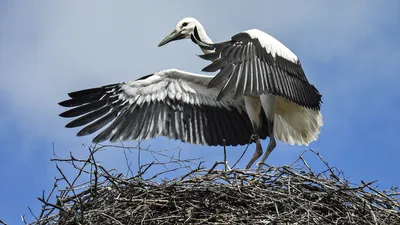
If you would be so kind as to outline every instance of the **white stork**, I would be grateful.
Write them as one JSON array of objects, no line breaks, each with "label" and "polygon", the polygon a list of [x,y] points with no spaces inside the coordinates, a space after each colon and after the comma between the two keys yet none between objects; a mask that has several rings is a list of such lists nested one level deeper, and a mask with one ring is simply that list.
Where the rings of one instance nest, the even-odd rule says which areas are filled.
[{"label": "white stork", "polygon": [[231,41],[217,44],[212,44],[200,23],[192,18],[186,18],[179,22],[175,30],[161,42],[160,46],[174,40],[190,38],[198,44],[206,55],[201,56],[214,62],[204,69],[208,71],[222,70],[215,76],[201,75],[174,69],[165,70],[148,75],[133,81],[103,86],[69,93],[70,99],[59,103],[62,106],[74,108],[59,114],[63,117],[78,117],[65,126],[74,127],[85,126],[76,134],[80,136],[92,134],[105,127],[92,141],[96,143],[108,140],[117,141],[140,140],[163,136],[190,143],[214,146],[219,145],[240,145],[247,144],[255,134],[256,151],[246,168],[250,167],[262,154],[260,140],[270,136],[270,141],[263,163],[275,146],[275,137],[283,142],[292,144],[307,144],[317,139],[322,123],[322,117],[319,110],[321,95],[307,80],[296,56],[279,42],[270,36],[260,31],[254,30],[247,31],[234,36]]},{"label": "white stork", "polygon": [[[303,144],[308,145],[311,141],[316,140],[323,124],[320,111],[321,95],[314,85],[310,84],[296,55],[280,42],[270,35],[257,29],[248,30],[232,36],[231,40],[219,43],[213,43],[206,33],[204,28],[196,19],[190,17],[180,20],[174,30],[160,42],[159,47],[175,40],[191,38],[201,49],[204,53],[201,58],[212,61],[210,65],[204,68],[203,71],[210,72],[220,71],[208,84],[207,88],[216,88],[220,91],[216,100],[243,98],[247,114],[251,121],[256,139],[256,151],[246,168],[248,169],[263,153],[259,135],[261,129],[268,129],[270,140],[260,166],[265,161],[276,145],[275,137],[283,142],[293,144]],[[266,125],[264,118],[266,116]]]}]

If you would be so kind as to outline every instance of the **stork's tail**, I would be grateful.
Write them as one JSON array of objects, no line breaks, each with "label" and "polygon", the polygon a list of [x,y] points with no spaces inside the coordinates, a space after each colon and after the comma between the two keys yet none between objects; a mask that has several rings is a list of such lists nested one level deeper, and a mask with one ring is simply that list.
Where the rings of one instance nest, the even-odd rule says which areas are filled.
[{"label": "stork's tail", "polygon": [[321,126],[323,126],[322,115],[320,111],[309,109],[290,102],[280,97],[277,97],[277,105],[275,117],[274,130],[274,134],[277,139],[285,143],[302,145],[307,145],[311,142],[317,140],[320,130]]}]

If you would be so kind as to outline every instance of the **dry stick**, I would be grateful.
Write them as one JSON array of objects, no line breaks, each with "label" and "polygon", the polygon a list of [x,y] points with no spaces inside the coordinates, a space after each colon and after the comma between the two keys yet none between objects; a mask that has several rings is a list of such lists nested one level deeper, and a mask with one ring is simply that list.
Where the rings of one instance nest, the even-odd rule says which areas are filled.
[{"label": "dry stick", "polygon": [[208,170],[208,174],[211,174],[214,170],[216,167],[217,166],[221,164],[225,164],[225,162],[220,161],[216,161],[218,162],[215,162],[213,166]]},{"label": "dry stick", "polygon": [[302,160],[303,163],[312,175],[313,175],[313,173],[310,167],[306,161],[301,154],[299,158]]},{"label": "dry stick", "polygon": [[224,162],[225,166],[224,167],[226,172],[228,170],[227,161],[226,146],[226,139],[223,139],[224,147],[223,145],[224,155]]},{"label": "dry stick", "polygon": [[160,175],[168,173],[177,171],[178,170],[182,169],[182,167],[178,167],[173,169],[168,169],[164,171],[158,173],[152,176],[151,178],[145,180],[152,180],[160,176]]},{"label": "dry stick", "polygon": [[312,152],[317,155],[320,159],[326,166],[331,173],[332,176],[338,181],[340,181],[340,179],[334,172],[327,162],[327,161],[324,160],[320,154],[320,153],[315,151],[311,149],[308,149]]},{"label": "dry stick", "polygon": [[23,215],[22,214],[21,219],[24,224],[28,224],[27,223],[25,219],[25,216]]},{"label": "dry stick", "polygon": [[59,162],[67,162],[71,164],[74,162],[77,163],[77,162],[84,163],[88,161],[88,159],[79,159],[71,158],[65,159],[57,158],[54,158],[50,159],[50,161]]},{"label": "dry stick", "polygon": [[58,186],[57,184],[58,180],[56,178],[55,184],[54,182],[53,187],[48,196],[46,200],[48,202],[49,201],[51,196],[52,196],[53,192],[55,191]]},{"label": "dry stick", "polygon": [[131,168],[132,162],[129,162],[128,157],[126,151],[126,149],[123,149],[125,160],[127,167],[128,170],[126,174],[127,176],[130,172],[131,176],[134,176],[134,174]]},{"label": "dry stick", "polygon": [[253,138],[252,136],[244,151],[237,161],[236,162],[232,167],[231,169],[233,169],[239,162],[243,157],[247,151],[253,140]]},{"label": "dry stick", "polygon": [[65,209],[55,204],[53,204],[44,200],[45,199],[38,198],[37,199],[46,205],[50,206],[57,209],[62,212],[67,212]]},{"label": "dry stick", "polygon": [[[191,171],[193,170],[190,164],[194,164],[190,161],[197,161],[203,158],[203,157],[198,158],[189,160],[188,163],[186,160],[182,160],[181,158],[181,154],[182,150],[183,149],[179,148],[178,155],[178,160],[182,161],[182,163],[186,169],[187,168],[190,172]],[[201,161],[200,164],[202,163]],[[198,165],[197,166],[198,168]]]},{"label": "dry stick", "polygon": [[[369,204],[366,204],[366,205],[368,208],[371,214],[372,219],[373,217],[374,223],[376,225],[378,225],[377,219],[375,214],[373,210]],[[366,201],[365,198],[364,201]]]},{"label": "dry stick", "polygon": [[[149,150],[149,149],[151,145],[150,144],[147,148],[143,148],[140,146],[141,142],[142,141],[138,141],[138,146],[134,147],[125,147],[128,149],[136,149],[142,151],[147,151],[153,154],[157,155],[170,159],[174,159],[174,156],[172,156],[172,157],[166,154],[160,153],[163,152],[168,151],[172,151],[179,150],[180,153],[181,149],[182,148],[178,147],[174,149],[168,150],[161,150],[157,151]],[[107,147],[119,148],[123,148],[123,147],[116,145],[100,145],[102,148]]]},{"label": "dry stick", "polygon": [[[45,201],[44,196],[44,191],[43,189],[42,195],[43,201],[48,202],[56,189],[58,187],[57,182],[58,184],[58,180],[59,179],[55,178],[55,182],[54,182],[52,190],[51,190],[46,199]],[[46,210],[47,204],[43,204],[41,214],[40,212],[39,219],[43,218],[44,214]],[[57,157],[55,148],[55,144],[53,141],[52,146],[52,148],[53,156]],[[54,211],[55,207],[51,208],[46,215],[46,217],[52,213]],[[33,216],[34,216],[36,220],[38,220],[33,214],[32,212],[31,212]],[[30,207],[29,210],[31,211]],[[51,159],[50,161],[52,161]],[[39,198],[38,200],[40,200]]]},{"label": "dry stick", "polygon": [[185,179],[187,177],[193,174],[198,172],[202,169],[201,166],[201,164],[205,161],[203,161],[199,163],[197,168],[193,170],[192,170],[188,173],[182,176],[180,180],[181,181]]},{"label": "dry stick", "polygon": [[131,164],[133,163],[129,162],[126,152],[127,149],[131,154],[130,148],[126,147],[125,146],[123,142],[122,141],[121,139],[120,142],[121,146],[123,146],[123,148],[124,156],[126,164],[128,170],[126,174],[127,175],[128,175],[130,171],[132,177],[133,175],[134,177],[134,174],[131,168]]},{"label": "dry stick", "polygon": [[384,198],[392,203],[395,203],[392,201],[394,200],[390,198],[386,195],[372,187],[370,186],[374,183],[378,181],[374,181],[372,182],[366,183],[363,181],[360,182],[362,183],[364,187],[367,187],[371,190],[375,192],[375,193],[383,198]]},{"label": "dry stick", "polygon": [[162,163],[161,160],[160,160],[155,156],[156,155],[151,152],[152,157],[156,160],[158,164],[163,166],[165,170],[166,170],[170,169],[166,166],[168,163]]},{"label": "dry stick", "polygon": [[104,177],[113,184],[113,185],[119,192],[120,188],[119,187],[112,178],[114,177],[111,175],[110,174],[105,168],[99,165],[100,171],[101,169],[103,173],[105,173]]},{"label": "dry stick", "polygon": [[[139,171],[141,171],[140,173],[137,173],[139,174],[134,177],[138,177],[141,178],[141,174],[142,176],[145,172],[146,174],[146,172],[154,163],[154,161],[148,164],[141,165]],[[147,167],[142,171],[141,170],[145,165]]]},{"label": "dry stick", "polygon": [[83,222],[84,217],[83,210],[83,204],[79,196],[78,197],[74,189],[74,188],[69,181],[60,168],[59,168],[57,164],[56,163],[56,167],[59,172],[62,176],[63,178],[69,186],[74,195],[75,197],[76,195],[79,205],[80,203],[81,215],[81,219]]},{"label": "dry stick", "polygon": [[143,173],[141,171],[141,153],[140,142],[138,142],[138,154],[137,158],[138,164],[138,174],[140,179],[142,179],[142,175]]},{"label": "dry stick", "polygon": [[95,170],[93,172],[95,177],[94,180],[94,192],[91,192],[92,194],[94,193],[94,198],[97,194],[98,178],[98,169],[96,161],[94,157],[94,152],[89,148],[88,148],[90,153],[89,158],[90,159],[93,161],[93,166],[94,164]]},{"label": "dry stick", "polygon": [[[299,156],[295,161],[288,165],[289,167],[293,167],[297,165],[297,163],[301,160]],[[302,155],[308,150],[303,150],[303,152],[299,155]]]},{"label": "dry stick", "polygon": [[119,224],[123,225],[124,224],[120,222],[120,221],[113,217],[104,213],[102,213],[100,214],[112,220],[113,221],[118,223]]},{"label": "dry stick", "polygon": [[35,219],[35,220],[39,220],[38,219],[34,214],[31,208],[29,206],[28,208],[31,214]]},{"label": "dry stick", "polygon": [[[90,161],[90,155],[88,159],[84,160],[81,160],[79,161],[84,163],[82,167],[79,167],[75,165],[76,160],[77,161],[73,155],[72,156],[72,152],[69,152],[70,156],[70,159],[68,160],[73,166],[79,170],[78,175],[76,176],[71,184],[73,187],[75,184],[75,183],[79,177],[80,177],[83,172],[85,172],[84,169]],[[51,159],[51,161],[61,161],[61,159]]]},{"label": "dry stick", "polygon": [[[49,202],[49,200],[56,188],[58,187],[57,183],[57,181],[58,183],[57,178],[53,185],[53,187],[48,196],[47,195],[47,199],[44,201],[48,202]],[[45,203],[42,207],[42,210],[39,216],[39,218],[42,218],[44,214],[46,206],[46,205]],[[41,196],[43,197],[43,201],[44,200],[44,196]],[[44,191],[43,190],[43,195],[44,195]],[[53,211],[52,209],[51,211]]]}]

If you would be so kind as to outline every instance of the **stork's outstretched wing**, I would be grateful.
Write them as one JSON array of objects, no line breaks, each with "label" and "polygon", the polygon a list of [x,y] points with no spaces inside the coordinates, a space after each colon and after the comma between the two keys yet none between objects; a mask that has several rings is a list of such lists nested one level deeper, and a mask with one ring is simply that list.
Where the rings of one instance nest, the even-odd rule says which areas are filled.
[{"label": "stork's outstretched wing", "polygon": [[[71,99],[58,103],[62,106],[75,107],[59,115],[63,117],[79,117],[66,125],[66,127],[75,127],[84,126],[77,136],[89,135],[105,127],[93,140],[95,142],[125,140],[137,140],[164,136],[174,139],[179,139],[185,142],[210,145],[224,145],[223,139],[227,140],[225,145],[242,145],[248,143],[253,132],[251,123],[246,113],[243,98],[234,99],[232,94],[217,102],[218,89],[206,87],[213,77],[194,74],[173,69],[158,72],[141,78],[135,81],[115,84],[69,93]],[[269,133],[265,123],[260,132],[260,137],[264,139]]]},{"label": "stork's outstretched wing", "polygon": [[207,85],[210,88],[219,86],[221,89],[217,99],[223,99],[223,97],[232,93],[237,97],[243,95],[257,96],[261,94],[268,93],[283,97],[288,100],[302,106],[312,109],[319,110],[321,102],[321,96],[317,89],[309,83],[307,79],[300,63],[296,55],[273,37],[259,30],[251,30],[240,33],[232,37],[230,41],[215,44],[205,43],[200,40],[196,27],[193,33],[191,39],[203,49],[214,50],[213,52],[200,56],[204,59],[213,61],[210,65],[204,68],[203,71],[212,72],[220,70],[213,80]]}]

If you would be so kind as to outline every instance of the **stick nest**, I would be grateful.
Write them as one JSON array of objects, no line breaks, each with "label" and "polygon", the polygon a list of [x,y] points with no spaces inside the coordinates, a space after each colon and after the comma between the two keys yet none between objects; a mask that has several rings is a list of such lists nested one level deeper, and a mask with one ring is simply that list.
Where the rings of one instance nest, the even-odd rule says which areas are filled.
[{"label": "stick nest", "polygon": [[[352,184],[344,178],[343,173],[332,167],[317,153],[311,150],[327,168],[319,173],[312,171],[302,155],[293,165],[279,167],[265,166],[261,172],[247,171],[238,169],[228,170],[217,170],[215,166],[207,170],[198,163],[196,167],[188,166],[188,161],[171,158],[167,163],[152,162],[141,166],[139,172],[133,176],[126,176],[114,170],[107,170],[95,160],[94,154],[98,149],[90,149],[90,156],[86,159],[78,159],[71,155],[67,159],[55,158],[60,177],[56,179],[53,190],[46,198],[43,194],[39,199],[43,204],[42,211],[33,224],[358,224],[400,224],[400,208],[399,193],[395,187],[381,192],[372,186],[374,182],[362,182],[358,185]],[[77,170],[77,176],[71,179],[67,178],[58,164],[67,163]],[[186,172],[172,179],[159,178],[168,174],[176,175],[179,169]],[[162,165],[163,170],[158,168],[156,173],[149,175],[151,168]],[[178,165],[171,169],[170,164]]]}]

